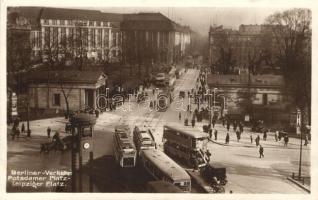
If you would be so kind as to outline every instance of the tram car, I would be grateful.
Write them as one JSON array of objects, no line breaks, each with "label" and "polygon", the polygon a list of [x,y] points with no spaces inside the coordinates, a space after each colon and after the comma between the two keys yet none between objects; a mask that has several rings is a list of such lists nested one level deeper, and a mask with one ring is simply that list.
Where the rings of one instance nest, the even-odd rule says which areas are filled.
[{"label": "tram car", "polygon": [[129,126],[125,125],[120,125],[115,127],[115,132],[113,138],[113,150],[116,163],[117,163],[123,168],[135,167],[136,163],[136,149],[132,141],[132,139],[130,135],[130,130]]}]

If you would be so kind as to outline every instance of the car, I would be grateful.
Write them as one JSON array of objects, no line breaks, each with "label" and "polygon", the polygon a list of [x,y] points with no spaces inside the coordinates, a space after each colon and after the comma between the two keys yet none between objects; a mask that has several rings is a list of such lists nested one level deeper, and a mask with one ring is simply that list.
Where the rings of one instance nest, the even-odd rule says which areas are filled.
[{"label": "car", "polygon": [[155,84],[158,86],[165,86],[166,84],[166,78],[165,73],[158,73],[155,78]]},{"label": "car", "polygon": [[179,94],[179,98],[185,98],[185,91],[180,91]]}]

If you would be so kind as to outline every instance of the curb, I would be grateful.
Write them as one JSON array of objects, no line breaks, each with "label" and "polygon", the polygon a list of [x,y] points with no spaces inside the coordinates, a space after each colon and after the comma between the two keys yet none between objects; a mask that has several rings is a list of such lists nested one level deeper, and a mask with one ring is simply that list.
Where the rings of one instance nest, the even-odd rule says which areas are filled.
[{"label": "curb", "polygon": [[311,193],[310,188],[310,187],[302,185],[302,184],[296,181],[289,177],[287,177],[287,180],[291,181],[293,183],[304,190],[309,193]]}]

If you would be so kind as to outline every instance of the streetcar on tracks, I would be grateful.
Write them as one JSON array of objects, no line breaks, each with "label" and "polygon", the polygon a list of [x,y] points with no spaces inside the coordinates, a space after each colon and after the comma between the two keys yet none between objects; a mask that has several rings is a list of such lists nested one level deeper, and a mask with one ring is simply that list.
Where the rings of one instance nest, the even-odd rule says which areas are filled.
[{"label": "streetcar on tracks", "polygon": [[206,134],[202,132],[191,127],[185,126],[175,123],[174,124],[164,125],[163,130],[163,134],[164,152],[171,157],[176,158],[185,162],[189,165],[195,168],[200,168],[205,166],[208,164],[209,158],[206,154],[208,139]]},{"label": "streetcar on tracks", "polygon": [[156,144],[154,138],[154,137],[150,129],[142,128],[140,128],[136,126],[133,131],[133,141],[137,150],[139,156],[140,151],[144,149],[154,149],[156,148]]},{"label": "streetcar on tracks", "polygon": [[182,193],[183,191],[178,187],[170,183],[163,181],[149,181],[147,184],[147,192],[152,193]]},{"label": "streetcar on tracks", "polygon": [[126,168],[135,167],[136,163],[136,149],[132,141],[132,139],[130,135],[130,129],[128,125],[119,125],[115,127],[115,132],[113,138],[113,150],[116,163],[118,163],[122,168]]},{"label": "streetcar on tracks", "polygon": [[187,172],[169,157],[163,152],[157,149],[148,149],[146,150],[142,150],[141,152],[140,159],[140,163],[141,165],[154,179],[164,181],[172,184],[176,186],[182,190],[184,192],[190,192],[191,190],[191,179]]}]

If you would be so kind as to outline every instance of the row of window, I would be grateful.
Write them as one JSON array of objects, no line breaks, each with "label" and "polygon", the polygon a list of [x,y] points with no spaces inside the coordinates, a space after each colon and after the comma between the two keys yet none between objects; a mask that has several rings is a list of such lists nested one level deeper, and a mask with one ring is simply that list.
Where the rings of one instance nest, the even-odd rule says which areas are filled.
[{"label": "row of window", "polygon": [[[89,29],[84,29],[68,28],[69,32],[68,36],[70,37],[68,38],[72,38],[76,37],[84,39],[82,40],[81,41],[83,46],[85,46],[98,47],[102,46],[102,30],[100,29],[91,29],[91,31],[87,30]],[[65,42],[71,42],[69,41],[58,41],[59,38],[66,38],[66,28],[61,28],[60,35],[57,27],[47,27],[45,28],[44,29],[44,41],[46,46],[50,46]],[[121,45],[120,34],[118,33],[113,33],[112,36],[112,44],[115,46],[119,46]],[[104,46],[109,46],[109,35],[108,31],[104,31]],[[38,38],[33,39],[36,40],[40,40],[38,39],[40,35],[38,35]],[[76,39],[73,41],[72,42],[76,42]]]},{"label": "row of window", "polygon": [[55,20],[43,19],[42,23],[44,24],[42,25],[72,25],[89,26],[99,26],[108,27],[110,26],[110,22],[94,21],[76,20]]}]

